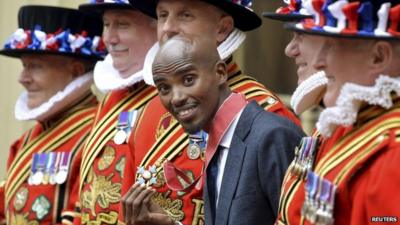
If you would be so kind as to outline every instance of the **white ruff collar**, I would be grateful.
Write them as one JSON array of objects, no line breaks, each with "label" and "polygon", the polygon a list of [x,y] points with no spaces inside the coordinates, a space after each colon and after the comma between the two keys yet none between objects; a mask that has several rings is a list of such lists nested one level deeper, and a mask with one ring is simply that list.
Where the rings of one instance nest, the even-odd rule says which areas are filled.
[{"label": "white ruff collar", "polygon": [[326,77],[325,72],[320,71],[312,75],[302,82],[300,84],[296,89],[291,98],[291,103],[290,101],[291,106],[296,114],[300,114],[311,107],[318,104],[321,100],[327,84],[328,80]]},{"label": "white ruff collar", "polygon": [[321,112],[317,125],[317,129],[321,132],[321,134],[327,137],[331,136],[336,127],[340,125],[345,126],[351,126],[356,122],[357,116],[361,103],[365,102],[371,105],[376,105],[388,109],[392,107],[393,103],[391,95],[391,92],[395,92],[400,96],[400,78],[394,78],[384,75],[380,75],[376,80],[374,86],[363,86],[352,83],[346,83],[342,88],[336,102],[335,106],[327,108]]},{"label": "white ruff collar", "polygon": [[58,92],[47,101],[43,103],[39,106],[35,108],[30,109],[27,104],[28,98],[26,90],[21,94],[17,100],[15,107],[15,118],[18,120],[32,120],[45,121],[50,118],[57,113],[80,98],[86,93],[90,91],[90,87],[93,82],[93,76],[92,72],[90,72],[77,78],[66,86],[64,90]]},{"label": "white ruff collar", "polygon": [[94,81],[97,88],[103,93],[107,93],[111,91],[123,89],[143,80],[143,73],[141,69],[127,78],[122,78],[119,72],[113,66],[112,56],[109,53],[103,61],[98,61],[95,66],[94,71]]},{"label": "white ruff collar", "polygon": [[[246,37],[245,33],[235,28],[223,42],[219,45],[217,49],[221,59],[224,60],[233,54],[239,47],[244,41]],[[158,51],[160,46],[159,47],[158,41],[148,52],[146,56],[143,68],[143,72],[144,80],[148,85],[156,86],[154,84],[152,70],[152,65],[155,57]]]}]

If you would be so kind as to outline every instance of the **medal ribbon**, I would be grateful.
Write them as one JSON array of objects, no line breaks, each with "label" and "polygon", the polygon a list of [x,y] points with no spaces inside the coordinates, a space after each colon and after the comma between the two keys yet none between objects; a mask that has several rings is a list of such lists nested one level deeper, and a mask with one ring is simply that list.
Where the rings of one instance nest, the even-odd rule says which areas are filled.
[{"label": "medal ribbon", "polygon": [[[213,120],[211,127],[209,131],[208,143],[207,144],[205,161],[202,172],[199,177],[197,177],[192,183],[186,173],[182,170],[178,168],[170,161],[166,161],[163,166],[164,170],[164,174],[166,181],[167,186],[174,191],[185,191],[192,189],[196,184],[196,188],[201,188],[203,183],[202,178],[212,158],[215,154],[217,150],[219,144],[221,140],[232,123],[240,111],[246,106],[247,102],[244,96],[240,94],[232,93],[223,103],[217,112]],[[186,182],[191,184],[185,187],[179,181],[178,177],[180,177]]]}]

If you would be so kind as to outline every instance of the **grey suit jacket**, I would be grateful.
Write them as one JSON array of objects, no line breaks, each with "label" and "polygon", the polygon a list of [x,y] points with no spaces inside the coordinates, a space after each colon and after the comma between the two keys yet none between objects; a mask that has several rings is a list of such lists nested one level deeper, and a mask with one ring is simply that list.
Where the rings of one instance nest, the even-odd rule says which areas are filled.
[{"label": "grey suit jacket", "polygon": [[204,187],[205,221],[205,225],[269,225],[275,222],[278,209],[280,191],[284,175],[287,168],[294,156],[294,151],[304,134],[295,124],[288,120],[275,114],[266,111],[254,102],[250,102],[244,109],[236,127],[228,154],[220,191],[218,203],[215,216],[215,223],[213,224],[208,191],[207,184]]}]

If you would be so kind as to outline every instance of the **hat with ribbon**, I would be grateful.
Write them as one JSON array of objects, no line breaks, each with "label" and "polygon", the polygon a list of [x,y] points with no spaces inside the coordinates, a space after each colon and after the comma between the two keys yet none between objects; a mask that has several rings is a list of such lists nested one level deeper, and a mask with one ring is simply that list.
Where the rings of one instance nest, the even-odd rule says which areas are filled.
[{"label": "hat with ribbon", "polygon": [[309,14],[306,9],[303,8],[302,5],[305,0],[283,0],[286,5],[286,6],[279,7],[275,12],[264,12],[262,15],[265,17],[275,20],[284,21],[282,22],[299,21],[308,18],[312,18],[312,15]]},{"label": "hat with ribbon", "polygon": [[[137,8],[134,4],[130,4],[128,0],[89,0],[89,3],[79,5],[79,10],[84,12],[91,13],[103,14],[105,10],[119,10],[117,9],[124,10],[136,10]],[[143,12],[148,15],[152,13],[149,11]],[[141,9],[141,11],[142,11],[147,9]]]},{"label": "hat with ribbon", "polygon": [[[252,0],[200,0],[215,6],[219,8],[233,17],[235,27],[243,31],[247,31],[255,29],[260,26],[262,22],[258,15],[251,9]],[[156,7],[159,0],[128,0],[132,5],[140,10],[145,13],[154,18],[157,18],[156,11]]]},{"label": "hat with ribbon", "polygon": [[20,57],[24,54],[51,54],[82,58],[95,61],[103,58],[106,54],[106,50],[101,38],[102,28],[101,17],[95,17],[84,14],[78,10],[66,8],[47,6],[30,5],[19,8],[18,21],[19,27],[6,42],[2,50],[0,50],[0,54],[12,57]]},{"label": "hat with ribbon", "polygon": [[314,17],[314,19],[307,19],[298,24],[286,24],[288,29],[311,34],[322,35],[337,37],[376,39],[400,39],[400,28],[399,24],[400,18],[400,0],[360,0],[356,1],[338,0],[308,0],[304,6]]}]

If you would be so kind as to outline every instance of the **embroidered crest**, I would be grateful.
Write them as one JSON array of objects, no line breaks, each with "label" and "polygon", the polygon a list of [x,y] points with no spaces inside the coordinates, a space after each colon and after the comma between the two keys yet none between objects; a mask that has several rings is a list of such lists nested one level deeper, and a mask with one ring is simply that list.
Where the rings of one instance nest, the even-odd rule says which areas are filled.
[{"label": "embroidered crest", "polygon": [[46,216],[48,215],[51,207],[51,204],[49,200],[43,195],[41,195],[35,200],[32,206],[32,211],[36,213],[36,217],[40,220],[41,220]]},{"label": "embroidered crest", "polygon": [[126,159],[126,157],[121,157],[121,158],[116,165],[116,167],[115,167],[119,174],[122,179],[124,174],[124,170]]},{"label": "embroidered crest", "polygon": [[152,199],[154,203],[158,204],[162,209],[166,211],[170,218],[171,218],[176,221],[180,221],[183,220],[185,215],[182,209],[183,207],[183,201],[179,199],[174,199],[176,200],[171,199],[169,196],[171,192],[169,191],[166,193],[155,193],[155,194]]},{"label": "embroidered crest", "polygon": [[156,135],[156,139],[157,139],[163,135],[163,134],[169,127],[174,121],[175,120],[171,114],[169,113],[165,113],[161,118],[157,127]]},{"label": "embroidered crest", "polygon": [[85,191],[83,194],[83,206],[91,210],[92,215],[95,216],[95,207],[97,203],[102,208],[109,208],[110,204],[117,203],[120,201],[121,195],[121,183],[114,183],[111,181],[113,174],[107,177],[103,176],[97,176],[94,174],[92,185],[90,186],[90,190]]},{"label": "embroidered crest", "polygon": [[16,211],[20,211],[25,205],[27,201],[29,193],[27,188],[25,187],[21,187],[16,194],[14,200],[14,207]]},{"label": "embroidered crest", "polygon": [[100,171],[109,168],[110,166],[113,162],[115,158],[116,153],[114,148],[111,146],[105,146],[104,152],[103,153],[98,163],[98,168]]}]

